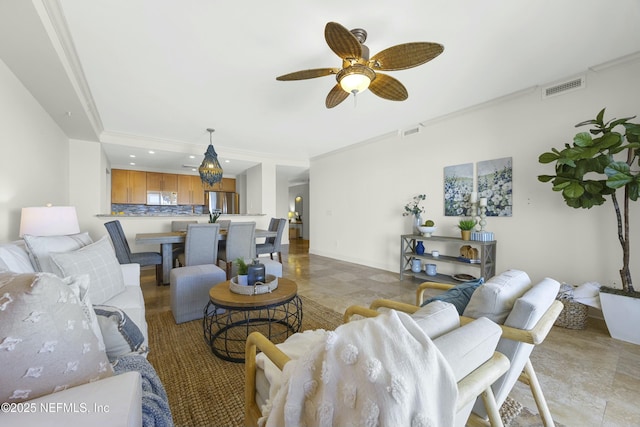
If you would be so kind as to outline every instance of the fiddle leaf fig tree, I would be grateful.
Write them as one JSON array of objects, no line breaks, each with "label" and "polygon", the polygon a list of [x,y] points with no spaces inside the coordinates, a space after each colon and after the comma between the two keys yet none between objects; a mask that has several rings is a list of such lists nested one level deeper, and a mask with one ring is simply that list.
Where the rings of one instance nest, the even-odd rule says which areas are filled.
[{"label": "fiddle leaf fig tree", "polygon": [[595,119],[578,123],[576,127],[591,125],[589,132],[581,132],[575,135],[572,144],[566,144],[562,150],[554,149],[539,156],[539,162],[545,164],[555,162],[555,175],[538,175],[539,182],[552,182],[554,191],[560,192],[567,205],[574,208],[589,208],[603,204],[610,197],[614,207],[618,228],[618,238],[622,248],[623,260],[620,276],[624,293],[634,292],[629,266],[630,254],[629,229],[629,202],[638,200],[640,191],[640,124],[629,122],[636,116],[620,119],[614,119],[604,123],[605,108],[598,113]]}]

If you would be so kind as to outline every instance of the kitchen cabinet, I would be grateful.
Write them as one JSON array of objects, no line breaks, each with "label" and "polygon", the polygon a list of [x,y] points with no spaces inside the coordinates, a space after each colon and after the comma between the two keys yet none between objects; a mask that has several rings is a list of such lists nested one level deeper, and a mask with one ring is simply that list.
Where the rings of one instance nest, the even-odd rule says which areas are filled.
[{"label": "kitchen cabinet", "polygon": [[203,189],[206,191],[215,191],[232,192],[236,192],[236,178],[222,178],[222,181],[209,186],[205,184]]},{"label": "kitchen cabinet", "polygon": [[199,176],[185,175],[177,175],[178,201],[178,205],[204,205],[205,201],[203,185]]},{"label": "kitchen cabinet", "polygon": [[[461,238],[438,236],[425,237],[420,235],[410,234],[401,236],[400,269],[400,281],[407,275],[427,281],[456,284],[460,283],[447,274],[437,274],[433,276],[427,275],[423,268],[425,263],[433,264],[444,263],[479,269],[479,276],[487,280],[495,275],[496,261],[496,249],[497,241],[484,241],[462,240]],[[459,253],[459,247],[466,245],[479,248],[479,263],[471,263],[461,260]],[[414,258],[420,259],[423,267],[419,274],[411,271],[411,265]],[[421,240],[425,248],[424,255],[416,255],[416,246]],[[439,251],[439,256],[430,255],[434,249]],[[447,248],[450,254],[446,255],[441,247]]]},{"label": "kitchen cabinet", "polygon": [[111,203],[122,204],[146,204],[147,181],[146,172],[129,170],[112,169],[111,174]]},{"label": "kitchen cabinet", "polygon": [[160,192],[178,192],[177,174],[167,174],[163,173],[147,172],[146,175],[147,182],[146,180],[147,191]]}]

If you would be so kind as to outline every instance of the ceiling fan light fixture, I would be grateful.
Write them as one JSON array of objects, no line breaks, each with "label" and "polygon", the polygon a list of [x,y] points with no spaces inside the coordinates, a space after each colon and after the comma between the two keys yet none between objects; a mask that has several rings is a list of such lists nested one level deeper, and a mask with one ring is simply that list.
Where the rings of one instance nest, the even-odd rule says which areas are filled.
[{"label": "ceiling fan light fixture", "polygon": [[336,77],[341,87],[345,92],[357,94],[366,91],[370,84],[375,78],[375,72],[366,66],[359,64],[355,64],[341,70]]},{"label": "ceiling fan light fixture", "polygon": [[207,184],[210,186],[221,181],[222,180],[223,170],[217,158],[217,154],[212,144],[212,133],[216,130],[209,128],[207,130],[210,134],[210,144],[208,147],[201,165],[198,169],[201,180],[203,184]]}]

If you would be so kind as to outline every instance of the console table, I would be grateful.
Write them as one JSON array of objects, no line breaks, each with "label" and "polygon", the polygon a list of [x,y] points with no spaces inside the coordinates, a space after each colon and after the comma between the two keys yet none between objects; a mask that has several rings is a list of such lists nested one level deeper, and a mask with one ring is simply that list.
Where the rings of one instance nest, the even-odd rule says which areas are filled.
[{"label": "console table", "polygon": [[[400,270],[400,280],[403,280],[405,275],[421,279],[427,281],[432,281],[444,283],[461,283],[448,275],[440,273],[434,276],[427,275],[423,269],[418,274],[411,270],[412,259],[416,258],[423,260],[421,261],[435,264],[440,263],[446,263],[475,268],[479,269],[479,275],[487,280],[495,275],[496,251],[497,241],[484,241],[462,240],[461,238],[438,236],[433,236],[427,237],[417,234],[401,235]],[[480,263],[469,263],[460,259],[459,254],[442,254],[443,250],[438,249],[440,253],[438,257],[431,256],[431,251],[434,249],[430,243],[438,242],[446,244],[455,244],[458,248],[463,245],[470,245],[479,249]],[[422,241],[425,247],[425,251],[423,255],[416,254],[415,249],[418,241]]]}]

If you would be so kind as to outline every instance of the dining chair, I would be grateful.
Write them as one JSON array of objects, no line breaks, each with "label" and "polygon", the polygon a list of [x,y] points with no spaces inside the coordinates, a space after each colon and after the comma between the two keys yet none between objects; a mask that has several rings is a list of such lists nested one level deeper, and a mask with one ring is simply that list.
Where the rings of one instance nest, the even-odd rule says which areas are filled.
[{"label": "dining chair", "polygon": [[218,244],[220,225],[216,223],[204,223],[202,224],[188,224],[185,242],[185,249],[184,253],[179,255],[178,259],[180,266],[189,266],[210,264],[217,265]]},{"label": "dining chair", "polygon": [[[231,222],[231,220],[217,220],[216,223],[220,225],[220,231],[222,231],[226,232],[228,229],[229,225]],[[226,244],[226,240],[224,239],[219,239],[218,244],[218,253],[219,253],[223,250],[224,250]]]},{"label": "dining chair", "polygon": [[[186,232],[188,224],[197,224],[198,221],[194,220],[175,220],[171,222],[171,232]],[[184,254],[185,248],[185,244],[174,243],[172,248],[173,262],[174,266],[178,261],[178,257],[182,254]]]},{"label": "dining chair", "polygon": [[219,251],[218,260],[224,262],[228,281],[232,278],[233,262],[238,258],[242,258],[246,260],[253,260],[256,256],[255,234],[256,222],[231,222],[228,227],[225,246],[223,250]]},{"label": "dining chair", "polygon": [[286,225],[286,220],[283,218],[271,218],[269,226],[269,231],[276,231],[277,235],[274,237],[267,237],[264,243],[256,244],[256,253],[258,256],[262,254],[269,254],[271,259],[273,260],[273,254],[278,253],[278,261],[282,264],[281,243],[282,235]]},{"label": "dining chair", "polygon": [[153,265],[156,265],[156,279],[157,285],[161,285],[163,280],[162,265],[162,255],[158,252],[142,252],[132,253],[129,245],[119,220],[113,220],[104,224],[111,238],[118,261],[121,264],[138,263],[141,267]]}]

